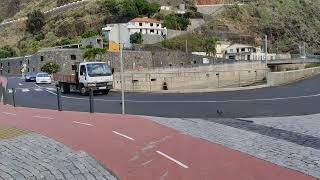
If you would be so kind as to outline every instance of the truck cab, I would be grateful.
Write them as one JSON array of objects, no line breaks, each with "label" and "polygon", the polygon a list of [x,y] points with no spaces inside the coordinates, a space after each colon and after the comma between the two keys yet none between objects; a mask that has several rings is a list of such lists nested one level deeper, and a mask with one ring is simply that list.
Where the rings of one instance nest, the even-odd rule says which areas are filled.
[{"label": "truck cab", "polygon": [[86,93],[92,89],[96,91],[105,91],[109,92],[110,88],[111,90],[113,86],[113,77],[111,69],[110,69],[106,63],[100,62],[84,62],[79,64],[77,75],[78,73],[79,88],[78,88],[82,94]]}]

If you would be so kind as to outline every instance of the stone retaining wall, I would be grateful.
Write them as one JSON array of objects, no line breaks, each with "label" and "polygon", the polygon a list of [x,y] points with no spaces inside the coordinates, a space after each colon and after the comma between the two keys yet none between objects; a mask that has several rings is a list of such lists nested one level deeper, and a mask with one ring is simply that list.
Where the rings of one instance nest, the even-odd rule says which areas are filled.
[{"label": "stone retaining wall", "polygon": [[320,67],[314,67],[316,68],[311,68],[299,70],[290,71],[280,72],[269,72],[267,77],[267,81],[269,86],[276,86],[291,83],[299,80],[317,75],[319,75],[320,73]]}]

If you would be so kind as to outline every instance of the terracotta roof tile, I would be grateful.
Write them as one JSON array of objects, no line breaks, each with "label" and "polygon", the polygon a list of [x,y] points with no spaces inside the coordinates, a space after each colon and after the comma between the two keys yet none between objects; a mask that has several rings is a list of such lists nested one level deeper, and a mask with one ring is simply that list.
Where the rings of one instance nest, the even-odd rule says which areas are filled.
[{"label": "terracotta roof tile", "polygon": [[160,23],[160,21],[156,19],[144,17],[142,18],[136,18],[131,20],[130,22],[140,22],[155,23]]}]

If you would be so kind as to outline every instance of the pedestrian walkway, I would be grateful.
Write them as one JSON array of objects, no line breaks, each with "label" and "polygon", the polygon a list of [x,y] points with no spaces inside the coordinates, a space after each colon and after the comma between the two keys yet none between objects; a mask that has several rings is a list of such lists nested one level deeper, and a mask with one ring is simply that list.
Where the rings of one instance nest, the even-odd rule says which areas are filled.
[{"label": "pedestrian walkway", "polygon": [[0,179],[10,180],[13,179],[26,179],[30,180],[35,179],[72,179],[76,180],[81,179],[85,179],[113,180],[118,179],[107,170],[97,161],[92,158],[86,153],[82,151],[76,151],[54,140],[32,132],[16,128],[2,124],[0,124]]},{"label": "pedestrian walkway", "polygon": [[[8,124],[44,135],[62,143],[75,150],[86,152],[116,173],[121,180],[137,180],[164,179],[177,180],[181,179],[186,180],[202,179],[245,180],[251,179],[264,180],[281,180],[285,179],[296,180],[310,180],[315,178],[294,170],[286,168],[244,153],[232,149],[227,146],[220,146],[221,142],[212,142],[188,135],[154,122],[145,117],[137,116],[108,114],[73,112],[57,112],[57,111],[5,106],[0,106],[0,123],[4,123]],[[224,126],[219,126],[215,125],[214,127],[218,128],[220,133],[229,133],[224,135],[225,139],[229,136],[233,138],[233,133]],[[209,126],[197,129],[197,124],[193,124],[193,126],[199,132],[210,133],[206,130]],[[244,149],[249,148],[245,140],[238,142],[243,144]],[[235,138],[233,142],[239,141]]]}]

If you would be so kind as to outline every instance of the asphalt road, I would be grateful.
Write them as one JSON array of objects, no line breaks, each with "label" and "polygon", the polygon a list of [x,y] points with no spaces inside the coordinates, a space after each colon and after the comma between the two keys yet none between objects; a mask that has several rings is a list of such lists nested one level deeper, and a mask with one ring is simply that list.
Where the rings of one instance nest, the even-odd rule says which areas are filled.
[{"label": "asphalt road", "polygon": [[[176,93],[170,94],[166,93],[162,94],[158,93],[126,93],[125,96],[126,101],[125,105],[127,114],[167,117],[196,118],[229,117],[229,118],[275,116],[302,115],[320,113],[319,103],[320,105],[320,75],[306,80],[285,86],[259,89],[227,92],[201,93]],[[19,77],[8,77],[8,88],[16,88],[15,97],[17,106],[30,107],[48,109],[57,109],[57,99],[56,92],[53,85],[42,85],[39,87],[32,82],[25,82]],[[118,92],[110,92],[109,95],[95,95],[95,112],[121,113],[121,94]],[[89,111],[89,98],[75,93],[62,96],[62,102],[63,110],[76,111]],[[12,101],[12,93],[9,93],[7,100]],[[217,110],[222,111],[222,114],[218,114]]]}]

